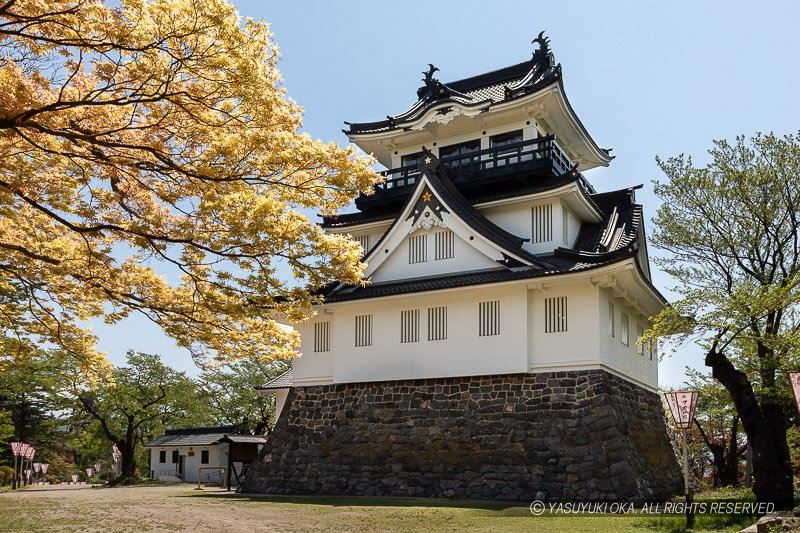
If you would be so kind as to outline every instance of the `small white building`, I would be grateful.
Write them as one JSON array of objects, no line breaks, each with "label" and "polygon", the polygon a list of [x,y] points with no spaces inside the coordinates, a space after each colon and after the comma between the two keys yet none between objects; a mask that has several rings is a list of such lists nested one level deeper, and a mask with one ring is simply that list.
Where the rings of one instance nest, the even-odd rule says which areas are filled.
[{"label": "small white building", "polygon": [[199,467],[203,468],[199,481],[204,482],[221,482],[227,469],[229,486],[236,485],[243,470],[248,464],[255,460],[261,447],[265,441],[265,437],[236,433],[234,425],[214,427],[184,428],[168,429],[165,435],[146,445],[150,450],[150,477],[161,481],[186,482],[198,482]]}]

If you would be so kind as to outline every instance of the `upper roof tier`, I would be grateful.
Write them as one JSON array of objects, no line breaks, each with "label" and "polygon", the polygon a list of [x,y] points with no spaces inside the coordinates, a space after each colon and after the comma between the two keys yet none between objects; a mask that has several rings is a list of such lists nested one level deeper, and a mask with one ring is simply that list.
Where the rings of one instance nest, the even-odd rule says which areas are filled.
[{"label": "upper roof tier", "polygon": [[[569,156],[585,170],[598,166],[607,166],[612,158],[607,149],[601,149],[591,137],[575,113],[564,92],[561,65],[556,63],[549,46],[549,40],[542,33],[532,42],[539,45],[529,61],[449,83],[443,83],[433,76],[439,69],[430,64],[422,80],[425,84],[417,90],[417,101],[406,111],[380,121],[364,123],[345,123],[349,128],[343,130],[350,140],[375,157],[387,168],[392,168],[391,156],[400,148],[424,143],[436,138],[446,137],[463,133],[470,129],[478,129],[530,117],[545,125],[548,134],[556,134]],[[475,117],[479,118],[479,123],[467,120]]]}]

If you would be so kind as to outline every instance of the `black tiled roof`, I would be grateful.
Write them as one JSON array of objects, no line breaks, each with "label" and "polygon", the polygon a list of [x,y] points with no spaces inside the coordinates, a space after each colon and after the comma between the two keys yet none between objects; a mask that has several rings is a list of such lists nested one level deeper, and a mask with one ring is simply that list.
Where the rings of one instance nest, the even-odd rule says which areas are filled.
[{"label": "black tiled roof", "polygon": [[[218,426],[216,427],[178,428],[166,430],[165,435],[147,444],[145,447],[168,446],[209,446],[218,444],[227,439],[233,441],[232,438],[247,437],[254,437],[250,435],[235,434],[237,430],[236,426]],[[265,442],[262,437],[260,442]]]},{"label": "black tiled roof", "polygon": [[432,87],[423,86],[418,90],[419,100],[406,111],[381,121],[361,123],[346,123],[350,128],[343,131],[348,134],[367,134],[401,128],[403,124],[418,119],[433,106],[450,102],[458,103],[467,106],[483,106],[522,97],[561,80],[561,66],[555,65],[551,57],[534,59],[514,65],[441,85],[436,79],[438,91],[434,91]]},{"label": "black tiled roof", "polygon": [[502,269],[423,278],[410,279],[393,282],[371,284],[364,287],[350,287],[335,292],[325,297],[326,303],[431,291],[453,288],[506,282],[583,271],[601,267],[634,255],[636,250],[632,249],[622,253],[610,254],[600,258],[562,257],[556,254],[539,258],[549,268],[541,268],[523,267],[515,269]]},{"label": "black tiled roof", "polygon": [[[427,163],[421,168],[421,174],[453,213],[477,233],[511,256],[519,258],[536,268],[539,260],[529,252],[522,248],[522,243],[527,240],[510,233],[492,222],[474,208],[447,176],[447,167],[439,163],[438,158],[429,152],[426,158]],[[425,181],[420,179],[413,193],[408,198],[400,213],[404,212],[407,205],[415,199],[417,192]],[[381,247],[384,239],[392,229],[390,228],[365,256],[369,256],[373,251]],[[516,261],[506,260],[511,264]]]},{"label": "black tiled roof", "polygon": [[[465,196],[472,205],[493,201],[539,193],[558,188],[581,179],[580,174],[566,173],[559,176],[544,176],[534,184],[521,188],[509,188],[505,189],[493,188],[487,188],[476,193]],[[392,220],[399,215],[404,206],[402,205],[395,209],[378,214],[358,212],[327,216],[323,216],[322,227],[331,228],[349,227],[374,222]]]},{"label": "black tiled roof", "polygon": [[[602,220],[596,223],[584,222],[581,227],[573,249],[559,248],[551,255],[533,255],[523,250],[526,259],[532,259],[533,266],[513,268],[499,267],[495,270],[490,270],[368,284],[362,287],[353,286],[331,287],[325,297],[326,303],[430,291],[469,286],[504,282],[585,271],[627,259],[636,256],[639,245],[636,241],[638,227],[643,223],[642,207],[634,202],[634,188],[628,188],[604,193],[594,194],[590,196],[602,213]],[[434,178],[441,184],[445,184],[440,190],[449,195],[454,190],[458,193],[454,186],[447,186],[447,178],[435,173]],[[482,217],[463,197],[453,205],[465,206]],[[495,230],[485,227],[487,234],[494,234]],[[459,217],[471,215],[467,213],[456,213]],[[513,244],[505,241],[505,246]]]},{"label": "black tiled roof", "polygon": [[292,386],[293,380],[293,372],[291,368],[285,372],[269,381],[264,385],[256,388],[259,390],[270,390],[287,388]]}]

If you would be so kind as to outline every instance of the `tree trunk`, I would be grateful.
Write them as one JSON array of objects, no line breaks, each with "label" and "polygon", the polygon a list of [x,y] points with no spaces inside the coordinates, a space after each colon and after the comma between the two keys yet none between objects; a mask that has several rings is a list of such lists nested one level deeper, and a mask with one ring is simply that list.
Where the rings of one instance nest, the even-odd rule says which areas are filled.
[{"label": "tree trunk", "polygon": [[763,400],[760,404],[746,375],[735,368],[724,354],[712,349],[706,356],[705,364],[712,368],[712,375],[729,391],[753,450],[753,471],[755,479],[753,490],[758,502],[773,502],[777,509],[791,509],[794,504],[791,463],[786,435],[787,423],[785,413],[779,404],[770,404]]},{"label": "tree trunk", "polygon": [[753,454],[752,447],[748,439],[746,452],[745,475],[745,486],[750,487],[752,486],[753,468]]},{"label": "tree trunk", "polygon": [[121,453],[121,471],[119,481],[135,480],[137,464],[136,466],[135,445],[132,443],[125,442],[118,446]]}]

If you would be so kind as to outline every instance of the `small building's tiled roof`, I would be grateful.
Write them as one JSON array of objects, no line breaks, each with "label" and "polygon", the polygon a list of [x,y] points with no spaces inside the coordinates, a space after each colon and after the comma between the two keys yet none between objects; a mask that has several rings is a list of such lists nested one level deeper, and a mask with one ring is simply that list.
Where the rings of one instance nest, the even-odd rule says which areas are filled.
[{"label": "small building's tiled roof", "polygon": [[229,435],[224,438],[224,440],[235,443],[250,443],[263,444],[266,442],[266,438],[262,436],[250,435]]},{"label": "small building's tiled roof", "polygon": [[236,438],[249,438],[254,436],[237,434],[234,432],[238,429],[234,426],[217,426],[215,427],[179,428],[167,429],[165,435],[147,444],[145,447],[168,446],[172,447],[185,446],[209,446],[218,444],[226,439],[236,442],[231,439]]},{"label": "small building's tiled roof", "polygon": [[258,390],[269,390],[282,389],[291,387],[293,382],[293,378],[292,369],[289,370],[267,382],[266,384],[260,387],[257,387]]}]

